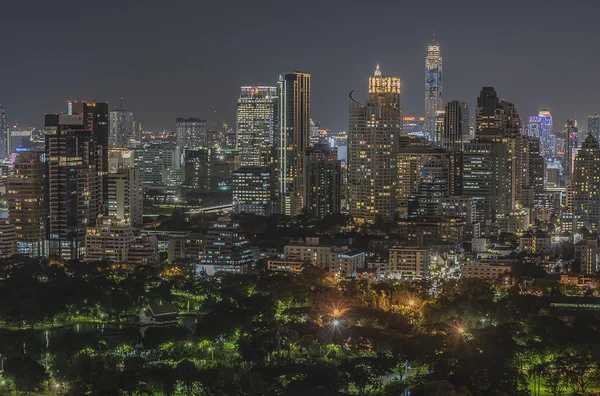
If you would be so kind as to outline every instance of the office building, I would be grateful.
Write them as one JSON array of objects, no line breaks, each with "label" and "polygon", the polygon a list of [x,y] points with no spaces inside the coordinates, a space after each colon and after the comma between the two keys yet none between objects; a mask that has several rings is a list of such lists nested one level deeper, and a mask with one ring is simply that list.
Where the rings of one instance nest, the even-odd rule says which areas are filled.
[{"label": "office building", "polygon": [[227,217],[220,217],[208,230],[203,245],[200,261],[200,265],[205,268],[211,268],[215,271],[223,271],[239,273],[247,272],[252,265],[253,261],[251,246],[249,241],[240,228],[239,224]]},{"label": "office building", "polygon": [[148,144],[141,148],[135,150],[134,161],[134,167],[140,169],[140,175],[143,184],[163,184],[163,175],[172,170],[179,170],[181,166],[181,155],[179,148],[158,144]]},{"label": "office building", "polygon": [[83,115],[47,114],[45,118],[46,132],[46,152],[48,156],[48,211],[49,219],[48,224],[49,254],[59,256],[65,259],[76,259],[82,256],[85,243],[85,231],[87,227],[94,226],[98,217],[101,198],[101,173],[97,169],[99,162],[96,158],[100,151],[96,147],[96,140]]},{"label": "office building", "polygon": [[350,95],[350,127],[348,137],[348,178],[349,208],[350,214],[360,221],[374,222],[377,217],[388,221],[393,219],[397,208],[396,186],[398,175],[397,163],[399,146],[399,138],[402,133],[403,122],[400,101],[400,79],[396,77],[383,77],[378,64],[375,71],[369,79],[369,86],[366,104],[361,104],[354,99],[352,91]]},{"label": "office building", "polygon": [[442,78],[442,59],[439,45],[433,37],[433,42],[427,48],[427,54],[425,60],[425,132],[430,140],[435,141],[434,132],[435,134],[435,123],[437,116],[437,112],[444,109],[443,99]]},{"label": "office building", "polygon": [[32,143],[32,139],[33,129],[29,129],[9,128],[7,132],[7,155],[10,157],[12,153],[17,153],[26,151],[30,148]]},{"label": "office building", "polygon": [[499,103],[499,99],[495,90],[493,87],[483,87],[477,100],[476,117],[476,135],[485,129],[502,129],[503,125],[502,117],[503,117]]},{"label": "office building", "polygon": [[600,141],[600,115],[598,114],[594,114],[596,115],[592,115],[588,116],[588,128],[587,132],[593,136],[599,141]]},{"label": "office building", "polygon": [[304,198],[306,214],[311,217],[321,219],[331,214],[340,213],[341,209],[342,186],[341,169],[341,163],[338,159],[337,154],[337,148],[332,147],[326,143],[318,143],[306,149],[304,164],[305,168],[304,173],[305,178],[304,183],[305,191]]},{"label": "office building", "polygon": [[177,146],[182,154],[186,149],[190,149],[198,147],[207,147],[207,128],[206,121],[198,118],[177,118],[176,123],[176,138]]},{"label": "office building", "polygon": [[470,119],[469,110],[466,102],[455,101],[451,101],[446,104],[444,119],[444,132],[442,140],[442,146],[445,150],[452,151],[462,151],[464,142],[468,140],[469,135]]},{"label": "office building", "polygon": [[569,194],[572,195],[573,233],[582,227],[586,227],[590,230],[597,230],[600,222],[600,149],[598,145],[598,141],[590,134],[585,140],[574,161],[574,166],[572,180],[572,185],[569,189]]},{"label": "office building", "polygon": [[262,216],[269,216],[271,213],[271,207],[273,203],[274,184],[271,170],[267,167],[242,167],[233,172],[232,183],[233,209],[234,213],[247,213]]},{"label": "office building", "polygon": [[279,135],[276,144],[279,150],[278,179],[278,192],[281,205],[281,213],[288,215],[299,215],[304,205],[304,157],[305,151],[309,144],[310,132],[310,74],[298,72],[293,72],[280,75],[278,90],[279,101],[278,110]]},{"label": "office building", "polygon": [[444,136],[445,128],[445,110],[437,110],[436,115],[434,126],[433,138],[429,137],[429,138],[434,147],[442,147],[442,141]]},{"label": "office building", "polygon": [[143,225],[143,202],[142,183],[139,170],[134,168],[127,169],[117,169],[114,173],[109,173],[109,202],[108,215],[113,219],[120,221],[135,227],[139,227]]},{"label": "office building", "polygon": [[108,160],[109,118],[108,103],[104,102],[72,102],[72,115],[81,115],[83,118],[84,126],[89,130],[94,141],[95,148],[95,158],[98,183],[97,182],[98,196],[97,204],[99,214],[107,214],[108,200]]},{"label": "office building", "polygon": [[90,259],[106,261],[117,263],[127,263],[130,245],[133,239],[133,232],[131,226],[122,223],[114,224],[110,221],[95,227],[87,227],[85,238],[86,254],[86,258]]},{"label": "office building", "polygon": [[238,98],[236,116],[236,134],[237,148],[241,153],[240,161],[242,166],[260,166],[260,152],[263,147],[273,143],[277,126],[278,104],[277,87],[269,86],[242,86],[240,97]]},{"label": "office building", "polygon": [[426,139],[430,139],[425,133],[425,117],[403,116],[403,133],[408,135]]},{"label": "office building", "polygon": [[471,197],[455,196],[451,196],[447,197],[441,198],[438,201],[438,205],[435,215],[453,218],[460,218],[464,220],[466,225],[465,231],[467,239],[478,238],[480,235],[480,224],[477,220],[477,213],[475,200]]},{"label": "office building", "polygon": [[17,155],[14,165],[14,174],[8,178],[7,193],[7,199],[9,211],[9,222],[14,225],[17,240],[16,247],[16,253],[34,257],[42,257],[48,255],[46,230],[47,212],[47,163],[41,161],[41,153],[33,152],[25,152]]},{"label": "office building", "polygon": [[128,264],[133,266],[148,265],[152,266],[159,264],[158,241],[157,237],[153,235],[145,235],[133,239],[129,246],[128,257]]},{"label": "office building", "polygon": [[109,147],[128,147],[130,143],[130,140],[138,140],[135,132],[134,123],[133,112],[122,109],[111,109],[109,115]]}]

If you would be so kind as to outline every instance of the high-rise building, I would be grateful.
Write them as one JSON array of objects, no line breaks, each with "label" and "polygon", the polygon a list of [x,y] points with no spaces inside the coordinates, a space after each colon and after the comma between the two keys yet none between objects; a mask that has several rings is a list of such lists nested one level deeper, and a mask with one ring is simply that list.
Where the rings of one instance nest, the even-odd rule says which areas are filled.
[{"label": "high-rise building", "polygon": [[251,246],[249,241],[241,229],[239,224],[227,217],[220,217],[208,230],[203,245],[200,257],[200,263],[204,268],[211,267],[216,271],[223,271],[240,273],[248,271],[252,265],[253,259]]},{"label": "high-rise building", "polygon": [[563,175],[567,178],[571,176],[573,172],[573,163],[574,159],[573,152],[573,148],[578,147],[577,140],[578,131],[577,120],[567,119],[565,125],[563,134],[565,138],[565,147],[563,159]]},{"label": "high-rise building", "polygon": [[502,117],[499,106],[499,99],[495,90],[493,87],[483,87],[477,100],[476,117],[476,135],[484,129],[495,128],[502,129]]},{"label": "high-rise building", "polygon": [[191,149],[197,147],[207,147],[207,128],[206,121],[198,118],[177,118],[176,123],[176,132],[177,146],[182,154],[185,149]]},{"label": "high-rise building", "polygon": [[3,216],[0,219],[0,258],[10,257],[16,253],[17,235],[15,231],[15,227],[13,223],[11,223],[9,219]]},{"label": "high-rise building", "polygon": [[594,115],[589,115],[588,118],[588,130],[587,132],[596,138],[596,139],[600,141],[600,117],[599,113]]},{"label": "high-rise building", "polygon": [[233,172],[232,186],[233,206],[234,213],[248,213],[263,216],[269,216],[271,213],[271,206],[273,202],[274,184],[271,170],[267,167],[242,167]]},{"label": "high-rise building", "polygon": [[97,226],[87,228],[85,236],[86,252],[86,257],[90,259],[101,260],[118,263],[126,263],[128,260],[128,254],[131,243],[133,239],[133,233],[131,225],[120,223],[115,224],[110,221],[106,221],[102,224]]},{"label": "high-rise building", "polygon": [[432,143],[436,147],[442,147],[442,142],[444,134],[445,128],[445,110],[438,110],[436,114],[433,138],[429,137],[428,138]]},{"label": "high-rise building", "polygon": [[388,221],[393,219],[396,211],[396,186],[398,174],[397,164],[399,145],[399,138],[402,133],[403,123],[402,111],[400,103],[400,79],[396,77],[383,77],[378,64],[373,76],[369,78],[369,86],[366,104],[361,104],[354,99],[352,91],[350,95],[350,125],[348,137],[348,165],[349,209],[351,214],[358,219],[372,222],[378,217]]},{"label": "high-rise building", "polygon": [[143,202],[142,183],[139,170],[134,168],[128,169],[117,169],[115,172],[109,173],[109,186],[108,215],[112,218],[135,227],[143,226]]},{"label": "high-rise building", "polygon": [[576,232],[579,228],[585,227],[591,230],[597,230],[600,222],[600,149],[597,141],[590,133],[583,143],[574,162],[572,185],[569,191],[572,196],[573,232]]},{"label": "high-rise building", "polygon": [[318,143],[306,149],[304,164],[305,168],[304,173],[305,181],[304,179],[305,195],[304,199],[306,212],[310,217],[321,219],[328,215],[340,213],[341,209],[342,183],[341,172],[341,163],[338,159],[337,154],[337,148],[332,147],[326,143]]},{"label": "high-rise building", "polygon": [[236,132],[237,149],[241,151],[241,162],[242,166],[260,166],[260,152],[263,147],[273,143],[274,136],[277,126],[278,104],[277,87],[271,86],[242,86],[240,96],[237,103]]},{"label": "high-rise building", "polygon": [[167,174],[171,171],[178,171],[181,167],[181,156],[178,148],[157,144],[149,144],[141,148],[135,150],[134,162],[134,166],[140,170],[141,179],[143,184],[163,184],[163,174]]},{"label": "high-rise building", "polygon": [[298,72],[293,72],[280,75],[278,86],[279,103],[278,107],[279,115],[278,121],[279,125],[279,135],[276,142],[279,152],[278,177],[278,192],[281,205],[281,213],[288,215],[299,215],[304,205],[304,153],[309,144],[310,132],[310,74]]},{"label": "high-rise building", "polygon": [[447,150],[452,151],[462,151],[463,143],[468,140],[469,132],[470,117],[468,107],[466,102],[455,101],[451,101],[446,104],[444,124],[444,133],[442,141],[442,147]]},{"label": "high-rise building", "polygon": [[96,187],[98,190],[98,213],[103,214],[107,214],[108,200],[108,160],[109,118],[108,103],[96,102],[84,102],[72,102],[72,109],[73,115],[79,115],[83,116],[84,125],[91,133],[92,138],[94,139],[95,151],[96,170],[98,174],[98,182]]},{"label": "high-rise building", "polygon": [[0,103],[0,159],[7,158],[9,154],[8,147],[8,130],[9,128],[5,108]]},{"label": "high-rise building", "polygon": [[116,172],[117,169],[127,169],[135,167],[135,150],[131,149],[123,148],[113,148],[109,150],[109,155],[108,159],[109,163],[109,173]]},{"label": "high-rise building", "polygon": [[437,111],[444,109],[442,93],[442,59],[439,45],[435,40],[435,35],[433,41],[427,48],[427,55],[425,59],[425,132],[430,140],[434,140],[435,124]]},{"label": "high-rise building", "polygon": [[403,116],[403,132],[408,135],[422,138],[429,139],[430,137],[425,134],[425,117]]},{"label": "high-rise building", "polygon": [[530,117],[529,119],[529,123],[526,129],[526,135],[535,138],[539,138],[541,143],[544,155],[548,158],[554,158],[556,154],[556,143],[554,134],[552,132],[552,115],[547,109],[541,109],[538,116]]},{"label": "high-rise building", "polygon": [[15,173],[8,179],[7,198],[9,210],[9,220],[15,227],[17,241],[16,248],[17,253],[34,257],[47,256],[46,242],[47,238],[46,229],[47,214],[46,210],[47,200],[47,163],[41,161],[41,153],[31,152],[25,152],[17,155],[14,165]]},{"label": "high-rise building", "polygon": [[137,140],[134,125],[133,112],[122,109],[111,109],[109,116],[109,147],[128,147],[130,140]]},{"label": "high-rise building", "polygon": [[99,214],[99,207],[98,202],[102,199],[99,193],[99,178],[96,142],[92,132],[89,128],[83,115],[47,114],[45,118],[46,132],[46,152],[49,158],[48,165],[48,211],[49,219],[48,224],[49,254],[59,256],[68,259],[81,257],[84,246],[84,239],[87,227],[95,225]]}]

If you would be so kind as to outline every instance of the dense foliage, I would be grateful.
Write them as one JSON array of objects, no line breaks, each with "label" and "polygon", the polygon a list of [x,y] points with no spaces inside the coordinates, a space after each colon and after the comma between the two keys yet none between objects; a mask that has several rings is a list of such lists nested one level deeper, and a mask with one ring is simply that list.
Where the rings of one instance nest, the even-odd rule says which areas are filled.
[{"label": "dense foliage", "polygon": [[[549,309],[544,296],[561,291],[549,285],[528,290],[515,286],[494,287],[480,280],[446,281],[436,288],[426,282],[391,282],[371,283],[359,280],[335,283],[322,271],[311,266],[298,274],[260,272],[244,275],[221,274],[213,277],[192,278],[183,268],[155,272],[140,270],[133,273],[100,263],[58,262],[15,258],[3,261],[0,277],[0,355],[4,363],[4,377],[18,392],[31,393],[45,388],[69,394],[181,395],[399,395],[409,388],[412,395],[525,395],[542,391],[555,395],[586,391],[600,380],[600,350],[596,342],[600,319],[595,313],[581,313],[568,317]],[[135,314],[150,301],[174,301],[193,326],[147,328],[142,332],[136,326],[122,326],[116,331],[82,330],[71,326],[47,338],[46,329],[71,323],[119,322]]]}]

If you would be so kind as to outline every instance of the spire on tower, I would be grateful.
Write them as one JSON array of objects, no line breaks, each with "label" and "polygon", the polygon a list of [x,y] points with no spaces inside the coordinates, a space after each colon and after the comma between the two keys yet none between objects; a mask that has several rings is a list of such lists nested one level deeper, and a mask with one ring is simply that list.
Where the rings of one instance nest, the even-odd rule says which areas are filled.
[{"label": "spire on tower", "polygon": [[376,66],[376,71],[375,69],[374,76],[377,77],[381,77],[382,75],[381,71],[380,70],[380,66],[378,63]]},{"label": "spire on tower", "polygon": [[432,40],[433,43],[436,43],[435,33],[435,29],[433,29]]}]

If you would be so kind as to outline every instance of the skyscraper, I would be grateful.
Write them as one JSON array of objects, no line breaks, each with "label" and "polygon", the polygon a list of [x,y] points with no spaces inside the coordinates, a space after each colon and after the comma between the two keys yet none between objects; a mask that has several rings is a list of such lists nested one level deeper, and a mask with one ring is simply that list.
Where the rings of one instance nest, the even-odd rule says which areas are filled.
[{"label": "skyscraper", "polygon": [[72,103],[72,107],[73,115],[79,115],[83,116],[84,127],[89,130],[94,141],[96,168],[98,175],[98,182],[96,186],[99,198],[97,202],[99,214],[107,214],[108,202],[108,149],[109,127],[108,122],[109,118],[108,103],[104,102],[76,102]]},{"label": "skyscraper", "polygon": [[304,206],[304,153],[309,144],[310,134],[310,74],[298,72],[293,72],[280,75],[278,86],[279,106],[279,135],[276,142],[279,152],[278,177],[278,192],[281,205],[281,213],[288,215],[298,215]]},{"label": "skyscraper", "polygon": [[177,118],[176,123],[176,130],[177,146],[182,154],[185,149],[191,149],[197,147],[207,147],[207,136],[206,121],[198,118]]},{"label": "skyscraper", "polygon": [[232,220],[228,217],[220,217],[208,230],[202,248],[200,256],[200,264],[206,268],[212,267],[216,271],[222,271],[240,273],[247,272],[253,263],[251,246],[249,241],[241,229],[238,223]]},{"label": "skyscraper", "polygon": [[452,151],[462,151],[463,143],[468,139],[469,133],[469,127],[470,117],[468,107],[466,102],[455,101],[451,101],[446,104],[444,126],[444,133],[442,141],[442,147],[447,150]]},{"label": "skyscraper", "polygon": [[596,140],[600,140],[600,117],[599,113],[594,115],[589,115],[588,118],[588,133],[592,135]]},{"label": "skyscraper", "polygon": [[349,206],[350,212],[354,217],[363,221],[373,222],[378,217],[387,220],[392,220],[396,211],[396,186],[398,174],[397,166],[399,145],[399,139],[403,129],[403,120],[400,102],[400,79],[396,77],[383,77],[378,64],[375,71],[369,79],[369,86],[366,104],[361,104],[354,99],[352,91],[350,95],[350,124],[348,138],[348,168]]},{"label": "skyscraper", "polygon": [[82,257],[86,227],[95,225],[99,212],[98,202],[101,198],[98,187],[97,154],[96,141],[87,125],[83,115],[47,114],[45,118],[46,132],[46,152],[49,158],[48,166],[49,184],[48,206],[49,210],[48,234],[49,244],[49,254],[68,259]]},{"label": "skyscraper", "polygon": [[540,139],[540,141],[544,155],[548,158],[554,158],[556,154],[555,137],[552,132],[552,115],[547,109],[541,109],[538,116],[530,117],[529,119],[529,123],[526,129],[527,136]]},{"label": "skyscraper", "polygon": [[484,129],[495,128],[502,128],[502,118],[499,106],[499,100],[496,92],[493,87],[483,87],[477,100],[476,117],[476,135]]},{"label": "skyscraper", "polygon": [[563,163],[563,175],[567,178],[571,176],[573,171],[573,148],[578,146],[577,141],[578,129],[576,120],[567,119],[564,129],[565,146],[564,150]]},{"label": "skyscraper", "polygon": [[574,161],[572,185],[569,190],[572,195],[573,233],[582,227],[586,227],[590,230],[597,230],[600,222],[600,149],[597,141],[590,133],[585,140]]},{"label": "skyscraper", "polygon": [[278,102],[277,91],[277,87],[269,86],[242,86],[240,96],[237,103],[236,130],[237,149],[241,151],[241,162],[242,166],[260,166],[260,150],[273,142],[275,130],[277,126],[277,108]]},{"label": "skyscraper", "polygon": [[427,55],[425,59],[425,132],[430,140],[434,140],[435,122],[437,111],[444,109],[442,94],[442,58],[440,52],[440,46],[435,40],[435,35],[432,42],[427,49]]},{"label": "skyscraper", "polygon": [[9,153],[8,150],[8,126],[5,108],[0,103],[0,159],[7,158]]},{"label": "skyscraper", "polygon": [[8,179],[7,196],[9,211],[9,220],[15,227],[17,237],[16,252],[22,254],[37,257],[46,256],[48,253],[46,249],[46,227],[47,215],[46,211],[47,197],[47,163],[41,161],[40,153],[32,152],[25,152],[17,155],[14,165],[15,173]]},{"label": "skyscraper", "polygon": [[273,179],[271,171],[268,167],[242,167],[233,172],[232,185],[233,207],[234,213],[249,213],[261,216],[269,216],[271,212],[273,189]]},{"label": "skyscraper", "polygon": [[330,146],[326,143],[318,143],[313,146],[306,149],[304,177],[305,196],[304,200],[307,214],[311,217],[321,219],[328,215],[333,214],[340,213],[341,207],[341,187],[342,183],[341,174],[341,163],[338,159],[337,153],[337,149]]},{"label": "skyscraper", "polygon": [[133,112],[122,109],[114,109],[110,111],[109,124],[110,126],[109,147],[128,147],[130,139],[136,140],[136,136],[134,126]]}]

